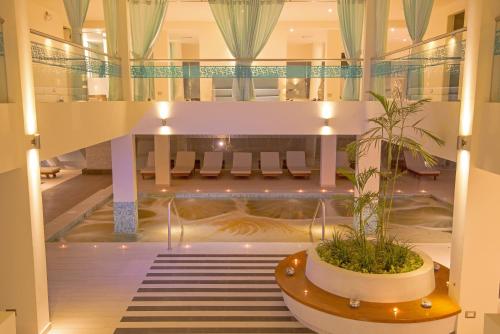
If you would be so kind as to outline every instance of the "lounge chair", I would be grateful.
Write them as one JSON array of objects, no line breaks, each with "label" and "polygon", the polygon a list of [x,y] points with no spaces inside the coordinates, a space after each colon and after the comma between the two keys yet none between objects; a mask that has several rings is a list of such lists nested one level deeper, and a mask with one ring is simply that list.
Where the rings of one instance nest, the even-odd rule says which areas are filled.
[{"label": "lounge chair", "polygon": [[148,156],[146,166],[140,170],[140,173],[143,179],[145,179],[147,177],[155,177],[155,157],[154,152],[148,152]]},{"label": "lounge chair", "polygon": [[440,174],[440,170],[427,166],[422,156],[418,155],[414,155],[408,151],[404,151],[404,156],[406,165],[406,169],[419,177],[422,176],[432,176],[435,181]]},{"label": "lounge chair", "polygon": [[58,167],[40,167],[40,172],[41,176],[45,176],[47,178],[51,178],[51,177],[55,178],[57,177],[57,173],[59,173],[61,169]]},{"label": "lounge chair", "polygon": [[246,152],[233,152],[233,165],[231,171],[231,175],[238,177],[247,177],[251,176],[252,170],[252,153]]},{"label": "lounge chair", "polygon": [[207,177],[216,177],[220,175],[222,167],[223,161],[223,152],[205,152],[204,155],[203,166],[200,171],[200,175]]},{"label": "lounge chair", "polygon": [[355,169],[351,168],[347,152],[345,151],[337,151],[336,154],[336,174],[340,176],[345,176],[345,174],[355,174]]},{"label": "lounge chair", "polygon": [[186,177],[190,176],[194,169],[195,163],[195,152],[189,151],[181,151],[177,153],[176,157],[175,166],[171,172],[172,175],[178,177]]},{"label": "lounge chair", "polygon": [[268,177],[276,177],[282,175],[283,171],[281,167],[279,156],[279,152],[260,152],[260,165],[261,171],[263,176]]},{"label": "lounge chair", "polygon": [[294,177],[309,177],[311,174],[311,169],[306,166],[305,153],[304,151],[286,151],[286,157],[287,167],[290,173]]}]

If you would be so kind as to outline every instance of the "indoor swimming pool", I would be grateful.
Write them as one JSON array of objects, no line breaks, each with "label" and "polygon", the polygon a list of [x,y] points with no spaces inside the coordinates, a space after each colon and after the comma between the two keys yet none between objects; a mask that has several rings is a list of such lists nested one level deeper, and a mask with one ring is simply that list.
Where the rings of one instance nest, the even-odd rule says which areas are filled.
[{"label": "indoor swimming pool", "polygon": [[[175,197],[172,202],[171,217],[171,237],[174,242],[311,242],[321,240],[323,217],[323,201],[325,216],[325,234],[327,239],[335,230],[344,230],[351,225],[353,219],[349,207],[352,196],[339,195],[333,196],[310,195],[289,197],[291,194],[260,196],[229,194],[182,194]],[[50,240],[60,242],[159,242],[166,241],[168,236],[168,205],[173,196],[151,196],[142,196],[139,202],[139,225],[136,235],[119,235],[114,233],[113,213],[113,201],[109,201],[91,213],[81,222]],[[427,195],[414,195],[396,197],[392,215],[390,233],[407,242],[420,243],[445,243],[450,241],[452,222],[452,206]]]}]

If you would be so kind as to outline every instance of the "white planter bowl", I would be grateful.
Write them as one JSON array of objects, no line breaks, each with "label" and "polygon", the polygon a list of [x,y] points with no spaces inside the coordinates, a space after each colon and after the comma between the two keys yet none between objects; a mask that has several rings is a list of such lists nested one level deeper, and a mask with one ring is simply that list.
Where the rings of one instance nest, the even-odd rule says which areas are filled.
[{"label": "white planter bowl", "polygon": [[422,252],[416,251],[422,258],[424,263],[420,268],[412,272],[397,274],[369,274],[356,272],[344,269],[327,263],[321,260],[316,251],[316,246],[308,250],[308,254],[306,266],[306,276],[311,282],[320,288],[333,294],[346,298],[355,298],[362,301],[382,303],[391,303],[411,301],[419,299],[432,293],[435,288],[434,264],[431,258]]}]

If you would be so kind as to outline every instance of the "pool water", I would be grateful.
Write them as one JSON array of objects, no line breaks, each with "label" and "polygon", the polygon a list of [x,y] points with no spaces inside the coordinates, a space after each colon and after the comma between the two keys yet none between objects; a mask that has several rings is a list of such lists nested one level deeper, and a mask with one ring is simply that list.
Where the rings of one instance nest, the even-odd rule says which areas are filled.
[{"label": "pool water", "polygon": [[[264,199],[226,198],[222,199],[196,198],[175,198],[175,208],[172,213],[172,240],[187,242],[243,242],[299,242],[318,241],[321,236],[321,218],[317,219],[311,230],[310,224],[318,208],[318,200],[305,198],[297,199]],[[82,222],[53,241],[76,242],[100,242],[127,241],[156,242],[167,241],[167,209],[169,199],[147,197],[139,200],[139,222],[138,233],[133,236],[114,235],[113,216],[113,205],[111,201],[94,211]],[[437,200],[430,196],[406,196],[395,199],[389,233],[409,242],[449,242],[451,238],[452,216],[452,206]],[[345,196],[326,199],[326,236],[330,235],[336,230],[347,230],[346,225],[351,225],[353,220],[348,205],[353,199]]]}]

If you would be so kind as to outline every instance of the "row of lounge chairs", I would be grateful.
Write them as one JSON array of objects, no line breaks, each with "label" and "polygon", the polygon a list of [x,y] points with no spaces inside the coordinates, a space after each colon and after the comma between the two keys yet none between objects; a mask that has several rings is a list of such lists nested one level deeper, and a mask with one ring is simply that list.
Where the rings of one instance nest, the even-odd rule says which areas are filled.
[{"label": "row of lounge chairs", "polygon": [[[295,177],[309,177],[311,174],[311,170],[306,164],[305,151],[287,151],[286,156],[287,168],[290,174]],[[283,170],[279,156],[279,152],[260,152],[260,168],[261,174],[265,177],[277,177],[283,175]],[[189,151],[181,151],[177,153],[174,167],[171,171],[172,176],[179,177],[188,177],[193,173],[195,166],[195,152]],[[215,177],[219,176],[222,170],[223,162],[223,152],[204,152],[203,166],[200,170],[200,175],[206,177]],[[233,152],[233,164],[230,173],[236,177],[248,177],[252,175],[252,153],[248,152]],[[337,169],[349,173],[354,173],[354,170],[350,167],[346,152],[337,152]],[[150,176],[154,176],[154,152],[149,152],[147,164],[140,172],[143,178]]]}]

